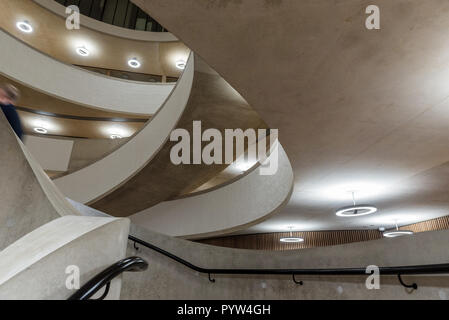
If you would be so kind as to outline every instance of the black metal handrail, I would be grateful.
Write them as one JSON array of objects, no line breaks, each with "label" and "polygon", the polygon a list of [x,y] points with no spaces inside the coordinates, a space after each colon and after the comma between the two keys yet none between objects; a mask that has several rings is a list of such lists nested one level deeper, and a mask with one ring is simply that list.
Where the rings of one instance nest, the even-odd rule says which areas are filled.
[{"label": "black metal handrail", "polygon": [[[295,275],[367,275],[367,268],[339,268],[317,269],[223,269],[205,268],[197,266],[167,251],[129,234],[129,240],[133,241],[135,249],[140,249],[135,245],[137,243],[155,251],[191,269],[200,273],[208,274],[209,281],[214,282],[216,280],[211,278],[211,274],[222,274],[233,275],[237,274],[244,275],[291,275],[294,282],[303,286],[303,281],[297,281]],[[417,289],[417,283],[405,284],[401,277],[403,275],[434,274],[445,274],[449,273],[449,263],[443,264],[419,265],[407,266],[379,267],[379,275],[396,275],[403,287]]]},{"label": "black metal handrail", "polygon": [[110,286],[111,281],[118,276],[124,272],[128,271],[132,272],[145,271],[148,267],[148,263],[143,259],[135,256],[126,258],[115,263],[101,272],[90,280],[85,284],[76,292],[67,299],[70,300],[87,300],[90,298],[103,287],[106,286],[105,290],[102,296],[96,300],[102,300],[106,297],[109,292]]}]

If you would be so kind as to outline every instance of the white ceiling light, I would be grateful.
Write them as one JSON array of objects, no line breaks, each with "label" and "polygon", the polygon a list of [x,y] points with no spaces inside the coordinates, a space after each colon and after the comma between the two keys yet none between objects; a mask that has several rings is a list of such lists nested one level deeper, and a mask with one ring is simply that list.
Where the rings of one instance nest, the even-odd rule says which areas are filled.
[{"label": "white ceiling light", "polygon": [[49,131],[46,129],[41,127],[37,127],[33,129],[35,130],[34,131],[37,133],[41,134],[45,134]]},{"label": "white ceiling light", "polygon": [[377,208],[371,205],[356,205],[355,201],[354,192],[352,192],[352,196],[353,204],[352,206],[343,207],[339,209],[336,211],[336,215],[342,217],[351,217],[368,215],[377,212]]},{"label": "white ceiling light", "polygon": [[392,238],[402,236],[409,235],[413,235],[414,233],[413,231],[409,230],[399,230],[397,222],[395,223],[396,227],[396,230],[384,231],[383,234],[384,237]]},{"label": "white ceiling light", "polygon": [[33,128],[33,131],[39,134],[45,134],[49,133],[56,134],[60,132],[60,130],[59,126],[54,123],[50,120],[48,120],[44,118],[32,118],[27,121],[29,121],[28,125],[32,128]]},{"label": "white ceiling light", "polygon": [[132,58],[134,59],[130,59],[128,62],[128,65],[133,68],[138,68],[142,65],[141,64],[137,59],[138,58]]},{"label": "white ceiling light", "polygon": [[77,47],[76,49],[76,53],[79,55],[84,57],[89,56],[90,52],[83,46],[84,47]]},{"label": "white ceiling light", "polygon": [[355,206],[350,206],[341,208],[336,211],[336,215],[342,217],[350,217],[368,215],[376,212],[377,208],[367,205],[353,205]]},{"label": "white ceiling light", "polygon": [[300,237],[293,237],[292,232],[293,227],[291,226],[287,227],[290,229],[290,236],[288,237],[284,237],[280,238],[280,242],[289,243],[297,243],[304,242],[304,239]]},{"label": "white ceiling light", "polygon": [[17,22],[16,25],[19,30],[25,33],[29,33],[33,32],[33,28],[29,22],[27,21],[19,21],[21,22]]},{"label": "white ceiling light", "polygon": [[184,70],[186,66],[186,62],[183,60],[178,60],[177,62],[176,60],[176,64],[175,62],[177,68],[183,70]]},{"label": "white ceiling light", "polygon": [[253,167],[253,166],[257,163],[249,160],[247,160],[245,161],[244,157],[243,157],[239,159],[233,164],[233,166],[235,169],[235,171],[244,173],[245,172]]},{"label": "white ceiling light", "polygon": [[382,234],[384,235],[382,236],[391,238],[395,237],[407,235],[413,235],[414,233],[413,231],[407,230],[398,230],[394,231],[387,231]]},{"label": "white ceiling light", "polygon": [[102,126],[100,129],[103,133],[105,137],[107,137],[111,139],[120,139],[131,136],[133,134],[133,130],[124,125],[112,124],[113,125],[107,124],[109,125]]}]

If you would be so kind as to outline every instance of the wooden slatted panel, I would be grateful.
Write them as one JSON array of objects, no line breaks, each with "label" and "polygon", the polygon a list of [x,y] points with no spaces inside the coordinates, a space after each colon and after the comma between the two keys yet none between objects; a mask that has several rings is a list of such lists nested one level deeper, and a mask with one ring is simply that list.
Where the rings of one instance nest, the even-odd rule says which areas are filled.
[{"label": "wooden slatted panel", "polygon": [[301,237],[306,240],[301,243],[284,243],[280,242],[281,237],[290,237],[289,232],[283,233],[271,233],[231,236],[200,240],[197,242],[213,245],[225,247],[246,249],[263,250],[288,250],[308,248],[335,245],[354,242],[372,240],[381,238],[381,233],[376,230],[349,230],[345,231],[325,231],[303,232],[292,232],[293,237]]},{"label": "wooden slatted panel", "polygon": [[[339,231],[325,231],[293,232],[293,237],[301,237],[306,240],[302,243],[284,243],[280,242],[280,238],[290,236],[289,232],[283,233],[271,233],[231,236],[199,240],[200,243],[233,248],[261,250],[289,250],[328,246],[356,242],[373,240],[382,238],[382,234],[377,230],[341,230]],[[415,233],[429,231],[449,229],[449,216],[442,217],[406,226],[400,227],[400,229],[415,231]]]},{"label": "wooden slatted panel", "polygon": [[411,230],[415,232],[420,232],[431,231],[449,229],[449,216],[445,216],[443,217],[442,217],[417,223],[406,226],[401,227],[398,229],[407,230]]}]

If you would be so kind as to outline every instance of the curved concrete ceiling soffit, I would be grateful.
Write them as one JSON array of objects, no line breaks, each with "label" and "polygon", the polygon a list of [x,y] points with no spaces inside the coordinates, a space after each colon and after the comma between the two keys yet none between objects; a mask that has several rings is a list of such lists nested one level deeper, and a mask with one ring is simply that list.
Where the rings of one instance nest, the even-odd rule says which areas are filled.
[{"label": "curved concrete ceiling soffit", "polygon": [[265,220],[274,215],[287,203],[290,197],[293,184],[293,172],[287,156],[280,143],[274,143],[271,154],[261,165],[265,165],[277,157],[278,161],[278,169],[274,175],[262,175],[260,166],[248,174],[230,184],[209,192],[202,193],[198,195],[161,203],[151,208],[130,216],[131,221],[139,226],[168,235],[192,239],[212,236],[216,236],[241,230]]},{"label": "curved concrete ceiling soffit", "polygon": [[[121,186],[103,198],[90,204],[94,208],[115,216],[128,216],[160,203],[190,192],[219,175],[228,168],[228,164],[216,164],[176,165],[171,162],[171,148],[178,143],[174,141],[167,141],[151,161],[138,174]],[[193,121],[201,121],[201,132],[211,128],[219,130],[224,138],[226,129],[256,129],[267,129],[266,124],[238,93],[228,83],[205,64],[199,57],[195,55],[195,73],[191,93],[185,110],[178,123],[176,128],[186,130],[193,138]],[[208,142],[202,142],[203,148]],[[226,143],[222,143],[223,148]]]},{"label": "curved concrete ceiling soffit", "polygon": [[[419,182],[421,187],[428,187],[435,191],[418,203],[406,200],[409,193],[419,196],[415,187],[403,188],[406,180],[432,168],[443,170],[441,165],[449,161],[447,114],[449,90],[447,85],[449,58],[449,34],[440,31],[449,28],[449,3],[436,0],[423,1],[413,0],[383,1],[381,9],[381,30],[366,30],[365,25],[367,4],[363,0],[331,2],[325,0],[303,1],[216,1],[212,2],[164,0],[131,0],[155,18],[203,58],[234,87],[238,90],[272,128],[278,128],[281,141],[289,155],[295,175],[295,187],[290,201],[283,211],[284,218],[261,229],[254,228],[251,232],[285,231],[286,224],[296,224],[300,230],[326,230],[340,228],[343,223],[349,229],[364,228],[377,228],[398,219],[400,223],[411,223],[446,215],[449,208],[448,197],[443,203],[434,199],[445,191],[440,177]],[[335,209],[352,203],[349,190],[355,190],[357,201],[377,205],[380,210],[376,215],[341,221],[335,214]]]},{"label": "curved concrete ceiling soffit", "polygon": [[9,49],[0,51],[0,73],[24,85],[65,101],[80,105],[104,110],[131,114],[148,115],[156,113],[173,89],[174,84],[152,84],[115,79],[91,72],[59,62],[35,50],[4,32],[0,30],[0,42]]},{"label": "curved concrete ceiling soffit", "polygon": [[132,177],[145,167],[148,162],[154,157],[167,140],[172,130],[178,122],[186,107],[191,91],[194,73],[194,57],[192,53],[189,59],[184,72],[175,87],[159,110],[145,126],[145,127],[122,146],[104,158],[82,169],[60,178],[54,180],[55,183],[67,197],[81,203],[91,203],[113,191]]}]

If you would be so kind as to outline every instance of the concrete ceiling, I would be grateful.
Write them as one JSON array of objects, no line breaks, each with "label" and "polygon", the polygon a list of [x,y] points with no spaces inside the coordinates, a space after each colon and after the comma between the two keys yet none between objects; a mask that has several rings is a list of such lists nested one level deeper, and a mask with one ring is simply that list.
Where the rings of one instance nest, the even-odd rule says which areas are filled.
[{"label": "concrete ceiling", "polygon": [[[0,0],[0,28],[34,48],[56,59],[66,63],[77,65],[158,75],[163,75],[171,77],[179,77],[181,70],[177,69],[175,65],[176,61],[182,59],[187,60],[189,49],[179,41],[163,42],[139,41],[116,37],[82,26],[79,30],[67,30],[65,24],[65,19],[29,0]],[[16,22],[28,20],[34,28],[33,34],[25,34],[16,29]],[[90,52],[89,57],[82,57],[75,53],[75,49],[80,46],[85,46]],[[128,66],[127,61],[132,58],[138,58],[142,65],[140,69],[134,69]]]},{"label": "concrete ceiling", "polygon": [[[295,184],[291,200],[279,215],[246,232],[285,231],[290,224],[297,230],[353,229],[392,226],[395,219],[401,225],[449,214],[448,176],[449,141],[449,2],[445,0],[377,0],[381,13],[381,30],[365,29],[365,9],[373,1],[361,0],[330,1],[326,0],[223,0],[207,1],[185,0],[132,0],[167,28],[200,56],[237,90],[271,127],[279,129],[280,140],[290,159],[295,175]],[[352,204],[351,191],[355,191],[356,202],[377,205],[379,212],[370,216],[351,218],[339,218],[334,213],[337,208]]]}]

